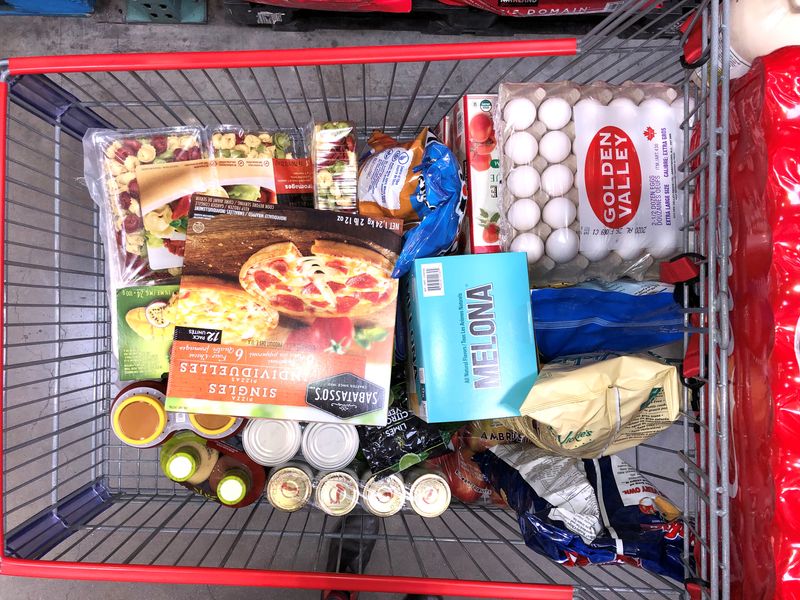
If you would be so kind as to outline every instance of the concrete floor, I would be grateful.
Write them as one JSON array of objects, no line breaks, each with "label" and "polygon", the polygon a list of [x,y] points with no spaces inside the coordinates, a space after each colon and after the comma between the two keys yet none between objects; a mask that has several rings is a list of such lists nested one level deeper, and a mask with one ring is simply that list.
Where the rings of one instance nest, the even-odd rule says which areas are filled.
[{"label": "concrete floor", "polygon": [[[124,0],[98,0],[98,13],[91,18],[0,17],[0,57],[27,55],[55,55],[72,53],[210,50],[267,48],[381,44],[410,42],[455,41],[413,33],[392,34],[370,31],[325,31],[309,33],[276,33],[264,28],[243,27],[225,23],[221,0],[209,0],[209,23],[203,26],[127,25],[121,22]],[[66,581],[0,577],[0,597],[21,600],[59,599],[74,600],[90,597],[104,598],[110,600],[138,600],[145,597],[151,600],[225,600],[252,599],[309,600],[319,598],[319,592],[191,585],[173,586],[120,583]]]}]

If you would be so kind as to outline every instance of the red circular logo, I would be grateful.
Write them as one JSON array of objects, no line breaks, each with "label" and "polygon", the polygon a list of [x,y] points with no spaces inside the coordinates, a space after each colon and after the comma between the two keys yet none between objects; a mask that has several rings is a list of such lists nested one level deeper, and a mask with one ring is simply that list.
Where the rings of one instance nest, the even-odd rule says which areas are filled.
[{"label": "red circular logo", "polygon": [[589,145],[585,165],[585,187],[588,199],[594,213],[603,224],[612,229],[621,228],[630,222],[636,214],[641,200],[642,184],[641,168],[634,143],[625,131],[615,126],[606,126],[599,130]]}]

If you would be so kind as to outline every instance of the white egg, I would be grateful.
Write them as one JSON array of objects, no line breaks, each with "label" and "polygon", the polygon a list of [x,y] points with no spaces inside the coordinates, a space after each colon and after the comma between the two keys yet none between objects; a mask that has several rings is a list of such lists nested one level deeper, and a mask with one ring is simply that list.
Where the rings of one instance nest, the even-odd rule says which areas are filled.
[{"label": "white egg", "polygon": [[567,228],[561,228],[553,231],[548,237],[545,246],[547,255],[557,263],[565,263],[570,261],[577,255],[579,246],[579,237],[575,232]]},{"label": "white egg", "polygon": [[611,101],[608,106],[615,109],[614,112],[621,117],[635,117],[637,114],[637,106],[631,99],[624,97],[618,97]]},{"label": "white egg", "polygon": [[571,119],[572,111],[570,104],[563,99],[554,97],[546,100],[539,106],[538,113],[538,118],[546,125],[549,130],[557,130],[565,127]]},{"label": "white egg", "polygon": [[593,118],[603,107],[597,100],[590,98],[585,98],[576,103],[573,110],[576,116],[579,114],[587,119]]},{"label": "white egg", "polygon": [[646,114],[650,114],[658,118],[661,118],[665,116],[671,116],[672,112],[669,104],[663,100],[656,98],[648,98],[639,104],[639,109],[643,115]]},{"label": "white egg", "polygon": [[552,164],[564,161],[569,155],[572,147],[570,139],[563,131],[550,131],[542,137],[539,143],[539,154]]},{"label": "white egg", "polygon": [[665,231],[659,233],[658,238],[649,244],[647,248],[647,253],[651,255],[654,259],[667,259],[678,253],[680,245],[680,231]]},{"label": "white egg", "polygon": [[581,236],[580,243],[580,253],[584,256],[591,262],[597,262],[606,258],[610,253],[609,241],[607,236]]},{"label": "white egg", "polygon": [[575,206],[568,198],[562,197],[557,197],[550,200],[544,207],[542,214],[542,220],[553,229],[568,227],[575,220],[577,211]]},{"label": "white egg", "polygon": [[540,175],[533,167],[525,165],[514,168],[509,174],[507,180],[507,186],[512,195],[518,198],[528,198],[532,196],[539,190],[540,184]]},{"label": "white egg", "polygon": [[617,244],[617,246],[614,251],[624,260],[627,261],[636,260],[642,256],[644,249],[643,240],[638,235],[623,235]]},{"label": "white egg", "polygon": [[535,105],[529,99],[520,97],[510,100],[505,106],[503,113],[503,119],[508,126],[517,131],[526,129],[531,126],[536,118],[537,111]]},{"label": "white egg", "polygon": [[520,231],[525,231],[534,227],[539,223],[541,216],[541,210],[538,204],[530,198],[524,198],[518,200],[512,204],[507,213],[507,219],[511,226]]},{"label": "white egg", "polygon": [[[683,97],[679,97],[670,105],[679,127],[680,127],[684,120],[684,102]],[[690,97],[689,106],[689,113],[693,112],[695,105],[694,100]],[[693,126],[696,114],[689,117],[689,126]]]},{"label": "white egg", "polygon": [[565,165],[559,164],[549,166],[542,174],[541,179],[541,187],[550,197],[560,196],[564,195],[573,186],[574,178],[572,170]]},{"label": "white egg", "polygon": [[544,245],[541,239],[535,233],[520,233],[512,242],[510,248],[511,252],[525,252],[527,255],[527,260],[529,264],[535,263],[544,255]]},{"label": "white egg", "polygon": [[513,134],[509,137],[504,146],[505,155],[510,158],[512,162],[518,165],[522,165],[530,163],[536,156],[538,152],[538,144],[535,138],[527,132],[521,131]]}]

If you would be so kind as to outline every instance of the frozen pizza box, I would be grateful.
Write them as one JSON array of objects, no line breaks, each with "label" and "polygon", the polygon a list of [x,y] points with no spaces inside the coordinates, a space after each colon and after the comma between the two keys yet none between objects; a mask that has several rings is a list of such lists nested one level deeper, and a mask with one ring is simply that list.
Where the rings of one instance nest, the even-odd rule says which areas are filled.
[{"label": "frozen pizza box", "polygon": [[538,369],[527,274],[527,261],[525,253],[501,253],[495,254],[436,257],[416,260],[407,280],[404,298],[408,325],[407,373],[409,404],[415,414],[430,423],[477,420],[519,416],[521,406],[538,374]]},{"label": "frozen pizza box", "polygon": [[499,240],[499,212],[498,205],[501,181],[499,155],[494,127],[494,113],[497,102],[497,94],[470,94],[462,97],[452,110],[449,119],[450,134],[449,145],[460,162],[467,180],[468,200],[465,222],[465,253],[472,254],[495,253],[501,251]]},{"label": "frozen pizza box", "polygon": [[172,346],[166,408],[172,411],[376,425],[386,425],[398,281],[390,276],[401,246],[402,221],[275,205],[255,205],[249,202],[196,194],[188,226],[183,276],[171,315],[175,325],[175,340]]}]

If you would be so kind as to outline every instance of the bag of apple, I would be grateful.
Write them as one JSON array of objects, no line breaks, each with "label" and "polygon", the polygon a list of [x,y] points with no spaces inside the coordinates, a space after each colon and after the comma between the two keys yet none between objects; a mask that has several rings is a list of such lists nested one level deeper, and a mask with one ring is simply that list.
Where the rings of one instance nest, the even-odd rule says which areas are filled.
[{"label": "bag of apple", "polygon": [[497,129],[502,135],[501,172],[505,183],[500,208],[500,237],[503,250],[527,252],[531,279],[536,286],[560,283],[575,283],[590,279],[612,281],[623,277],[658,279],[658,263],[681,252],[680,230],[684,222],[683,208],[677,197],[677,166],[683,161],[684,139],[681,129],[685,108],[676,88],[667,85],[628,82],[618,87],[599,82],[584,87],[572,82],[546,83],[500,84]]}]

